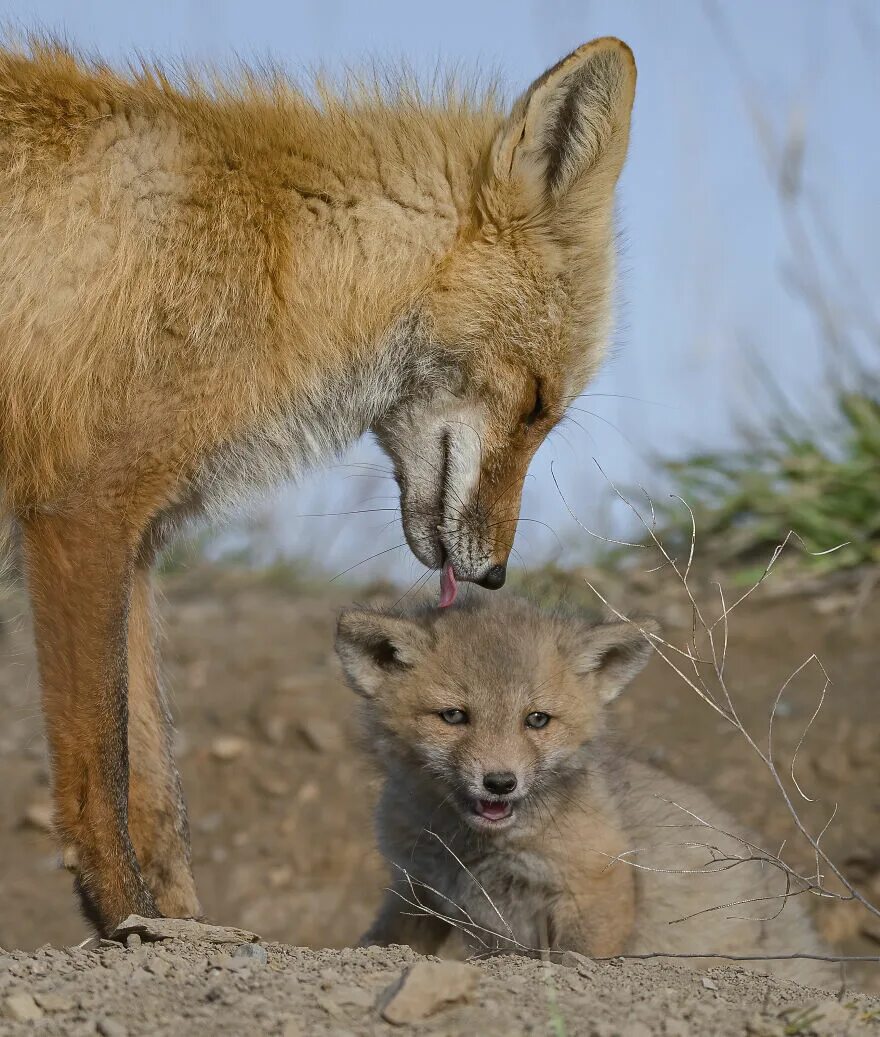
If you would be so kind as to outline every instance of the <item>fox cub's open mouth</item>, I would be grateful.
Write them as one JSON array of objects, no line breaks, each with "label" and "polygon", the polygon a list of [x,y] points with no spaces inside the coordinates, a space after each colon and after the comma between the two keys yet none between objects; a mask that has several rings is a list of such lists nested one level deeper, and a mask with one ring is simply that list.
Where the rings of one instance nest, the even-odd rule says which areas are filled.
[{"label": "fox cub's open mouth", "polygon": [[513,821],[515,810],[515,804],[508,800],[496,800],[476,799],[470,801],[470,819],[475,826],[483,829],[487,828],[506,827]]}]

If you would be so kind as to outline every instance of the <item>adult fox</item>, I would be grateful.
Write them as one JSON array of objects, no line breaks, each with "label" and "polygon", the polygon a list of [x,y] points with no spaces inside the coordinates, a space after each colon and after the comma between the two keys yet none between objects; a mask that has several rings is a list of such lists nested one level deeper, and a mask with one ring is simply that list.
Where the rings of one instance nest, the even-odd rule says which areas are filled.
[{"label": "adult fox", "polygon": [[500,588],[513,539],[525,472],[535,450],[597,368],[607,338],[613,275],[613,194],[627,148],[636,73],[630,50],[615,38],[585,44],[538,78],[506,115],[490,99],[424,101],[407,87],[308,97],[280,78],[245,73],[236,85],[174,85],[156,68],[120,74],[46,40],[0,51],[0,481],[3,508],[17,524],[28,575],[53,772],[56,829],[88,917],[105,934],[128,914],[194,916],[200,911],[191,873],[186,816],[172,755],[168,715],[157,673],[150,566],[179,523],[332,456],[369,429],[394,461],[407,541],[420,562],[443,571],[443,601],[453,599],[456,578]]}]

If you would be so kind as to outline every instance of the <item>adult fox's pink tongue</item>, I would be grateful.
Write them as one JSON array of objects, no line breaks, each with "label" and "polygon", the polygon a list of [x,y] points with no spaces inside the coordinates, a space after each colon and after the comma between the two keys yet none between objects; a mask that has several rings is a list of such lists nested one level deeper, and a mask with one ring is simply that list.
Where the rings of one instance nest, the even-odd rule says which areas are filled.
[{"label": "adult fox's pink tongue", "polygon": [[455,600],[457,592],[457,584],[452,565],[450,562],[446,562],[443,567],[441,573],[441,589],[439,603],[439,608],[445,608],[452,605]]}]

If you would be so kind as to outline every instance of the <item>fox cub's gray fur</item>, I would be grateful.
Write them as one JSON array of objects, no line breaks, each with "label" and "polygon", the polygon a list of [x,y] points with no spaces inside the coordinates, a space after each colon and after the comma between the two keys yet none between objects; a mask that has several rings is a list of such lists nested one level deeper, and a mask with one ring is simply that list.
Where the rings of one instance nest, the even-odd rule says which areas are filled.
[{"label": "fox cub's gray fur", "polygon": [[[774,896],[785,890],[785,878],[771,865],[758,862],[729,865],[695,843],[712,843],[718,857],[744,854],[744,845],[720,832],[737,832],[737,824],[697,791],[610,748],[605,736],[605,707],[643,667],[652,649],[636,627],[623,623],[590,624],[583,620],[544,612],[510,596],[491,604],[481,597],[475,604],[448,610],[384,611],[349,609],[340,616],[336,647],[351,685],[363,698],[367,741],[385,776],[377,816],[379,846],[393,868],[392,885],[364,943],[407,943],[422,952],[455,955],[490,951],[539,954],[573,950],[593,957],[646,952],[748,954],[818,953],[821,947],[799,900],[761,902],[713,911],[711,907]],[[834,968],[810,961],[766,962],[751,967],[819,985],[834,984]],[[717,827],[699,828],[677,804]]]}]

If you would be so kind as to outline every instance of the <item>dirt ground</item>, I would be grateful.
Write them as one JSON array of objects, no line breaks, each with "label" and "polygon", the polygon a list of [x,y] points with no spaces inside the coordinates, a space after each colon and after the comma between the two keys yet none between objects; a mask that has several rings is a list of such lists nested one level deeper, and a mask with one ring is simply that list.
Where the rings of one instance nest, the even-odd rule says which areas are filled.
[{"label": "dirt ground", "polygon": [[[367,926],[384,883],[385,871],[372,845],[369,820],[375,783],[354,747],[353,698],[343,685],[331,647],[335,613],[353,597],[351,589],[300,584],[234,570],[205,569],[165,580],[166,668],[180,734],[178,752],[190,813],[195,871],[205,911],[213,920],[254,930],[265,938],[312,949],[350,946]],[[776,692],[787,676],[815,651],[834,682],[798,757],[798,778],[806,793],[821,797],[821,805],[804,804],[804,816],[818,832],[836,802],[839,809],[822,843],[845,874],[876,902],[880,901],[880,714],[877,702],[880,629],[877,583],[869,574],[851,584],[786,595],[762,589],[741,606],[732,622],[726,667],[741,715],[763,745]],[[47,763],[42,734],[34,659],[24,598],[13,593],[0,610],[0,948],[65,947],[87,936],[48,831]],[[634,753],[703,788],[766,838],[767,848],[778,849],[784,839],[790,862],[810,868],[810,853],[794,836],[784,803],[743,742],[658,658],[615,706],[620,740]],[[475,1012],[511,1011],[511,1029],[495,1031],[449,1016],[449,1029],[423,1032],[550,1032],[607,1034],[581,1016],[597,1008],[589,984],[602,982],[602,1019],[620,991],[638,992],[653,975],[646,1011],[668,1014],[663,998],[677,999],[684,982],[698,1012],[704,1001],[739,1029],[713,1025],[711,1033],[738,1033],[769,990],[765,979],[750,988],[739,972],[725,972],[716,992],[671,967],[648,973],[643,966],[603,967],[598,978],[563,969],[557,992],[568,1029],[548,1029],[550,993],[541,965],[487,964]],[[279,1003],[293,988],[320,992],[321,968],[361,977],[373,997],[403,957],[349,952],[339,959],[275,946],[260,979],[280,1027]],[[859,906],[811,897],[821,933],[840,954],[880,954],[880,925]],[[782,772],[817,703],[822,683],[813,665],[786,689],[777,711],[773,732]],[[611,583],[614,604],[656,614],[673,640],[683,644],[691,619],[684,601],[642,580],[636,584]],[[44,950],[7,970],[7,986],[26,968],[96,986],[104,957],[126,962],[125,951],[105,949],[93,960]],[[210,1000],[212,970],[192,951],[176,986],[192,983],[199,1006]],[[880,994],[880,966],[849,966],[849,985]],[[509,994],[517,984],[539,991],[527,1003],[541,1007],[529,1020],[516,1016]],[[356,1030],[332,1015],[303,1033],[385,1032],[385,1023]],[[789,1003],[781,987],[768,994],[768,1019]],[[165,995],[147,981],[143,993],[158,1014]],[[708,1033],[707,1029],[632,1029],[631,1033]],[[246,999],[223,1008],[225,1013],[248,1015]],[[244,974],[236,971],[229,981],[241,989]],[[164,944],[150,954],[178,954]]]},{"label": "dirt ground", "polygon": [[[509,956],[455,969],[423,961],[420,977],[406,971],[417,958],[408,948],[320,951],[269,944],[264,960],[242,957],[235,949],[174,942],[71,952],[47,949],[32,955],[0,955],[0,1034],[17,1037],[36,1032],[51,1037],[162,1035],[269,1034],[285,1037],[346,1037],[400,1033],[465,1037],[517,1037],[531,1033],[559,1037],[769,1037],[868,1037],[880,1031],[880,1000],[850,995],[842,1000],[792,984],[756,977],[731,966],[700,974],[675,965],[578,962],[575,968]],[[403,977],[405,1001],[397,991]]]}]

